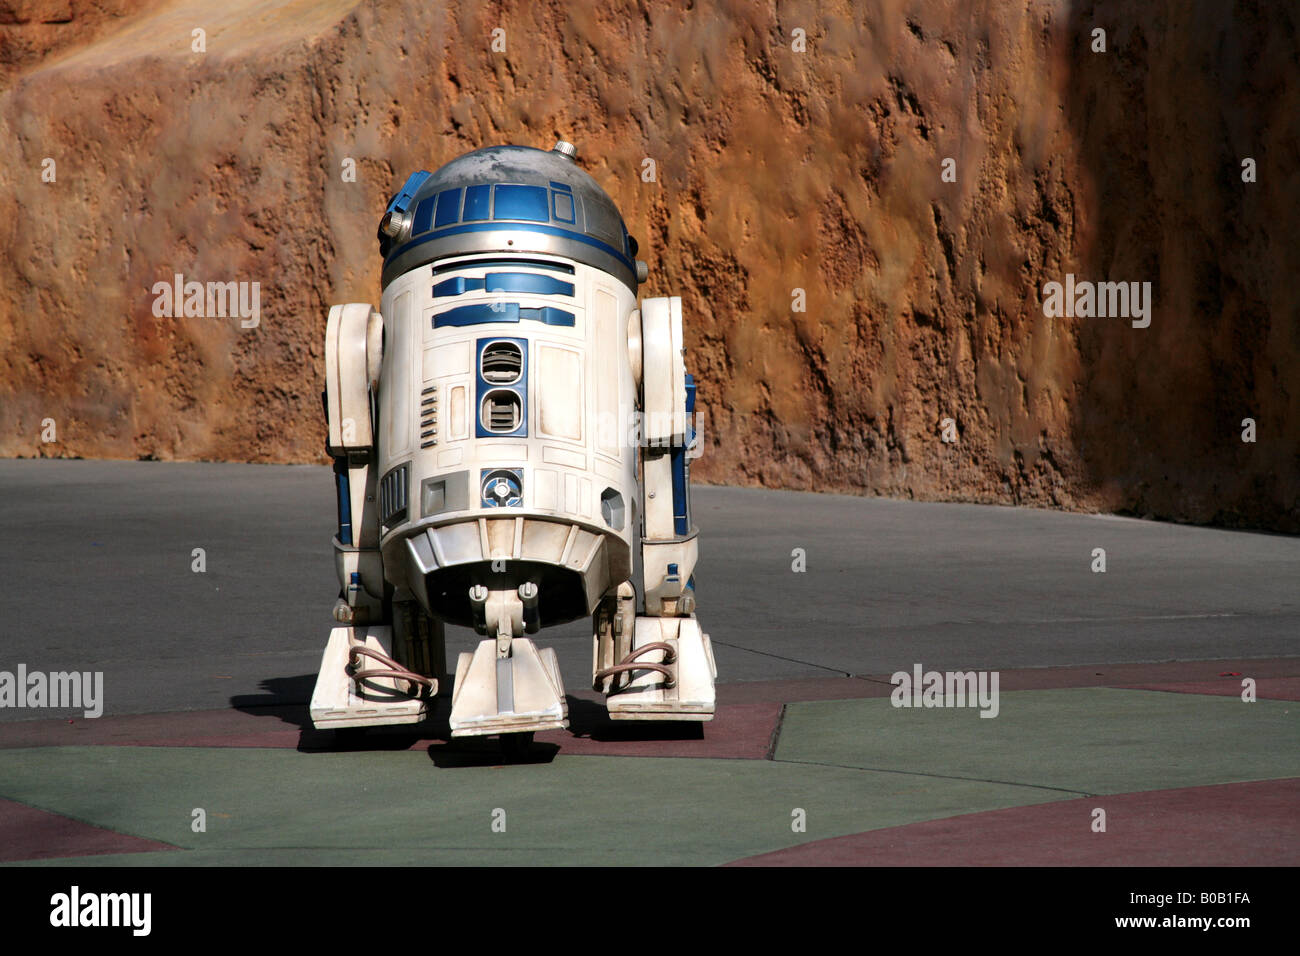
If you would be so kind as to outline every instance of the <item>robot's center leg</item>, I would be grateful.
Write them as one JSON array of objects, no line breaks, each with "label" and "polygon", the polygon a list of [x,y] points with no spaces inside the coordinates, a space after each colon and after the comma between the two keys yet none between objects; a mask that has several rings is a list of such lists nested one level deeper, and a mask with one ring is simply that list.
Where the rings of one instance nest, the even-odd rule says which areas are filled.
[{"label": "robot's center leg", "polygon": [[529,583],[521,586],[517,591],[497,590],[491,591],[484,585],[475,585],[469,589],[470,601],[475,620],[475,628],[479,633],[495,635],[496,655],[499,660],[511,657],[513,639],[522,636],[525,631],[523,592],[528,588],[535,609],[537,590],[536,584]]},{"label": "robot's center leg", "polygon": [[469,596],[477,632],[494,636],[481,642],[474,652],[459,655],[450,721],[453,736],[491,735],[567,728],[567,705],[554,649],[537,649],[524,634],[537,632],[541,624],[538,615],[538,586],[528,581],[514,590],[490,590],[481,584],[470,587]]}]

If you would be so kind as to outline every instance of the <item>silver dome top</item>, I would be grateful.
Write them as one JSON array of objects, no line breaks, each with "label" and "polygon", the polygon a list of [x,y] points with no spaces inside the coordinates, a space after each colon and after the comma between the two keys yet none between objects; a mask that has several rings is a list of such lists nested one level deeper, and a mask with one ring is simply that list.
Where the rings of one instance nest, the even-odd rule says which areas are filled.
[{"label": "silver dome top", "polygon": [[628,237],[619,209],[596,181],[576,164],[576,147],[562,141],[549,151],[517,146],[499,146],[477,150],[453,160],[431,174],[422,171],[413,175],[389,204],[379,236],[385,258],[382,281],[385,287],[398,276],[440,258],[483,252],[503,253],[540,253],[558,255],[601,269],[637,291],[636,244]]}]

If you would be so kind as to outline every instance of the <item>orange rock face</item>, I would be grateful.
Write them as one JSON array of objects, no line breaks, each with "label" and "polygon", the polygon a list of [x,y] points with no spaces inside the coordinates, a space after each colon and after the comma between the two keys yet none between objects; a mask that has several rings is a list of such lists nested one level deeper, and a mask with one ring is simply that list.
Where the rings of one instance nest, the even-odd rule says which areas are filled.
[{"label": "orange rock face", "polygon": [[[582,163],[618,203],[652,270],[643,295],[682,294],[706,448],[693,473],[706,482],[1102,510],[1300,531],[1299,81],[1294,66],[1297,15],[1291,5],[1212,2],[865,2],[618,5],[588,0],[462,5],[311,2],[29,2],[0,7],[0,210],[0,342],[0,455],[323,462],[323,328],[329,303],[379,300],[375,227],[388,197],[407,175],[487,144],[577,142]],[[1070,274],[1082,282],[1151,282],[1150,326],[1136,329],[1127,317],[1045,316],[1043,287]],[[260,321],[156,315],[154,285],[180,275],[199,282],[259,282]]]}]

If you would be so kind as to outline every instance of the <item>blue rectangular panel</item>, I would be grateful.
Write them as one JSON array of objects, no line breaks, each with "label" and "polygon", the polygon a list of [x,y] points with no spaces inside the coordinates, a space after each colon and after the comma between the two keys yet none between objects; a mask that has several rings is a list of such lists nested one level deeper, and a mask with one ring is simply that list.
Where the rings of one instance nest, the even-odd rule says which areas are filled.
[{"label": "blue rectangular panel", "polygon": [[418,235],[426,232],[430,229],[436,197],[431,196],[424,199],[417,205],[412,228],[412,235]]},{"label": "blue rectangular panel", "polygon": [[519,308],[517,305],[518,315],[521,320],[528,320],[539,321],[551,326],[574,327],[575,319],[572,313],[553,307],[529,308]]},{"label": "blue rectangular panel", "polygon": [[574,292],[574,285],[552,277],[526,273],[491,273],[486,275],[486,292],[512,292],[571,296]]},{"label": "blue rectangular panel", "polygon": [[459,223],[459,210],[461,194],[461,188],[456,188],[443,191],[439,195],[435,223],[438,228]]},{"label": "blue rectangular panel", "polygon": [[559,182],[551,181],[549,186],[553,189],[565,192],[572,192],[571,187],[567,184]]},{"label": "blue rectangular panel", "polygon": [[463,215],[463,221],[480,220],[487,220],[490,214],[489,209],[491,187],[487,185],[469,186],[465,191],[465,201]]},{"label": "blue rectangular panel", "polygon": [[690,523],[688,491],[688,465],[685,448],[673,448],[670,453],[671,460],[672,490],[675,535],[685,535],[689,533]]},{"label": "blue rectangular panel", "polygon": [[569,194],[556,192],[552,194],[554,218],[558,221],[574,225],[576,217],[573,197]]},{"label": "blue rectangular panel", "polygon": [[496,185],[493,220],[520,220],[544,223],[549,222],[548,193],[544,187],[520,185]]},{"label": "blue rectangular panel", "polygon": [[[478,338],[475,351],[475,438],[528,437],[528,399],[529,355],[529,344],[527,339],[499,337]],[[519,347],[522,359],[521,377],[515,384],[507,386],[487,382],[482,376],[482,366],[483,352],[490,344],[509,341]],[[521,408],[520,426],[515,430],[508,433],[490,431],[482,425],[483,402],[489,392],[501,390],[512,391],[519,397]]]},{"label": "blue rectangular panel", "polygon": [[348,545],[353,544],[351,516],[349,474],[345,461],[340,458],[334,458],[333,470],[336,478],[336,485],[338,516],[338,537],[341,544]]},{"label": "blue rectangular panel", "polygon": [[542,322],[547,325],[561,327],[575,327],[575,318],[572,313],[552,307],[532,308],[521,308],[518,303],[485,303],[458,307],[433,316],[433,328],[454,327],[494,323],[517,323],[523,320]]},{"label": "blue rectangular panel", "polygon": [[517,303],[495,303],[470,305],[454,308],[434,316],[432,325],[435,329],[445,327],[459,327],[471,325],[491,323],[518,323],[520,319],[520,311]]},{"label": "blue rectangular panel", "polygon": [[432,288],[432,296],[437,297],[442,297],[459,295],[469,291],[481,291],[484,287],[484,280],[470,277],[455,277],[435,284]]}]

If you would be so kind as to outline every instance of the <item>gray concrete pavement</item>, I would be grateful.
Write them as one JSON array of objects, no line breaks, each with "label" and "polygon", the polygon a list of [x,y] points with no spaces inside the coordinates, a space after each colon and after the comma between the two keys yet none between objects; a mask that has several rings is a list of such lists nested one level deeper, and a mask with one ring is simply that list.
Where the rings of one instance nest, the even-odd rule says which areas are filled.
[{"label": "gray concrete pavement", "polygon": [[[746,489],[696,487],[695,516],[702,533],[699,616],[714,640],[721,681],[887,673],[913,666],[986,668],[1296,655],[1300,650],[1300,539],[1105,517],[973,505],[937,504]],[[312,466],[1,460],[0,576],[8,599],[0,669],[104,671],[107,713],[137,713],[306,701],[319,662],[337,589],[330,546],[335,519],[329,469]],[[589,631],[581,621],[541,636],[558,651],[568,688],[586,688],[590,664]],[[468,630],[450,629],[449,657],[475,640]],[[0,720],[48,718],[52,712],[5,709]],[[1091,572],[1094,548],[1105,548],[1107,573]],[[207,573],[191,571],[193,549],[205,549]],[[791,571],[795,548],[806,552],[806,572]]]}]

